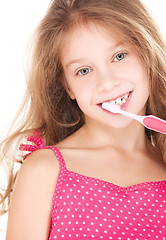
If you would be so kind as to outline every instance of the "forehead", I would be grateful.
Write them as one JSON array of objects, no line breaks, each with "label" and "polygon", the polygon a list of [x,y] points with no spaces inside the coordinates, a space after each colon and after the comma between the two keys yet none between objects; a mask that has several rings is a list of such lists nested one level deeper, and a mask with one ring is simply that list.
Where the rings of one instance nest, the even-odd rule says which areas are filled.
[{"label": "forehead", "polygon": [[126,38],[126,36],[117,30],[109,28],[109,29],[100,25],[94,24],[89,24],[88,26],[82,25],[72,29],[69,31],[64,35],[61,47],[61,54],[62,60],[70,50],[73,51],[73,54],[77,54],[77,50],[81,48],[81,47],[86,49],[98,43],[99,44],[100,42],[104,44],[106,48],[110,46],[111,45],[115,45],[121,43],[127,43]]},{"label": "forehead", "polygon": [[67,33],[66,38],[65,36],[61,51],[61,58],[62,62],[65,59],[74,57],[78,55],[85,55],[86,53],[91,54],[95,53],[96,55],[96,47],[98,47],[103,51],[108,51],[108,49],[115,48],[119,45],[127,45],[126,42],[127,42],[125,37],[122,33],[117,30],[113,30],[109,28],[109,29],[100,25],[92,24],[91,24],[87,26],[81,25],[83,26],[78,26],[74,29]]}]

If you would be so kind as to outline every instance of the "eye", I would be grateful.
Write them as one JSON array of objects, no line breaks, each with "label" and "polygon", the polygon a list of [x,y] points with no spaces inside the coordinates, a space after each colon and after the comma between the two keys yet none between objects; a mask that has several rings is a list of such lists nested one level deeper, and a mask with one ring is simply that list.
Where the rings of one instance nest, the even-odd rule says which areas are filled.
[{"label": "eye", "polygon": [[91,72],[91,69],[87,68],[83,68],[79,70],[76,74],[76,75],[80,75],[81,76],[86,75]]},{"label": "eye", "polygon": [[125,58],[125,57],[127,54],[128,53],[121,52],[119,53],[115,56],[113,60],[116,61],[114,62],[120,61]]}]

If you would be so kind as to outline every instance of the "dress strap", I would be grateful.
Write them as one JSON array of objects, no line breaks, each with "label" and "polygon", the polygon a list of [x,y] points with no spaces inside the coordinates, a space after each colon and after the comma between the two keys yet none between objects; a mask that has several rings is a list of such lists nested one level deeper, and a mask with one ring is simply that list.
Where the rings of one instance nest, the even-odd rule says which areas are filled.
[{"label": "dress strap", "polygon": [[63,157],[63,156],[58,148],[53,146],[47,146],[44,148],[48,149],[52,149],[54,151],[57,158],[59,162],[61,172],[62,171],[66,171],[67,170],[65,161]]},{"label": "dress strap", "polygon": [[32,134],[34,135],[29,137],[28,136],[27,141],[33,143],[31,144],[22,144],[19,146],[19,150],[22,151],[26,152],[27,153],[23,155],[23,159],[24,161],[27,157],[28,156],[35,151],[41,149],[52,149],[54,152],[59,162],[60,166],[60,170],[62,171],[67,170],[66,167],[66,165],[63,157],[60,151],[57,147],[51,146],[46,146],[45,147],[44,142],[38,131],[36,131]]}]

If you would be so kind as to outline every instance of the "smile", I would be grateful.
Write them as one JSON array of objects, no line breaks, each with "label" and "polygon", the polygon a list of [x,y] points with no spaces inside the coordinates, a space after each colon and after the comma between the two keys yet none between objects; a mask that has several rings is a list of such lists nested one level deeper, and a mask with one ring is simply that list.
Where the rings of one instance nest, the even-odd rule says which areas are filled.
[{"label": "smile", "polygon": [[113,100],[104,101],[115,105],[116,105],[120,107],[124,104],[125,104],[129,97],[130,93],[129,91],[128,93],[126,93]]},{"label": "smile", "polygon": [[108,101],[109,103],[114,104],[119,106],[123,106],[121,105],[124,104],[127,100],[129,96],[129,93],[128,93],[124,95],[122,95],[122,96],[117,98],[116,100],[112,100]]}]

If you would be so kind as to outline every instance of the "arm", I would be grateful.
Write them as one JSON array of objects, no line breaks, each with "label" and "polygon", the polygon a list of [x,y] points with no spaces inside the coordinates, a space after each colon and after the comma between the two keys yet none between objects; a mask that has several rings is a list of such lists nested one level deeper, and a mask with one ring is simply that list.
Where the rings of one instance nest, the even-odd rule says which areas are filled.
[{"label": "arm", "polygon": [[47,240],[49,235],[51,215],[52,200],[59,171],[59,164],[57,159],[53,151],[48,149],[42,149],[44,150],[39,150],[31,154],[24,162],[18,174],[12,197],[11,203],[9,209],[9,213],[7,231],[6,240]]}]

